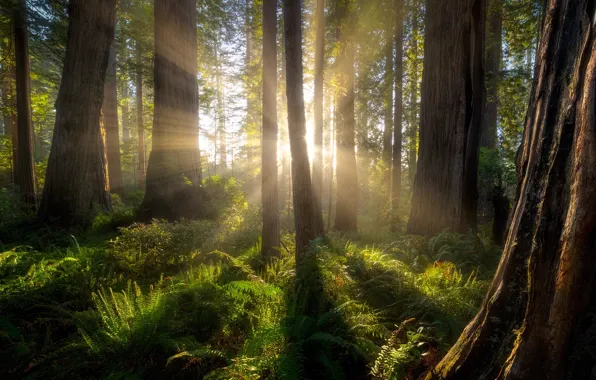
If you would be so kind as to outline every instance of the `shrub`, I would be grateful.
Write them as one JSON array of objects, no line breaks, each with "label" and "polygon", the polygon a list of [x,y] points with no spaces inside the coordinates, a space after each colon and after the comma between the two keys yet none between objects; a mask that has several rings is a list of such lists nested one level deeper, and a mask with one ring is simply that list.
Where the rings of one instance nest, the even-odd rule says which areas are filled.
[{"label": "shrub", "polygon": [[149,224],[136,223],[128,227],[124,227],[120,229],[121,234],[110,242],[108,252],[117,264],[120,270],[134,278],[157,278],[161,274],[173,274],[188,268],[193,258],[193,251],[198,250],[206,240],[213,227],[213,222],[205,221],[183,221],[172,223],[155,220]]}]

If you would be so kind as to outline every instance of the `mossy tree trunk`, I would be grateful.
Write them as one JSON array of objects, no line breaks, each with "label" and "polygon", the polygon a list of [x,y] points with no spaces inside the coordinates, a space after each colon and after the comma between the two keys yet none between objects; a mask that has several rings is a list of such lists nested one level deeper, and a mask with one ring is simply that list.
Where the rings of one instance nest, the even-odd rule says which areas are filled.
[{"label": "mossy tree trunk", "polygon": [[453,379],[593,379],[596,368],[593,358],[596,304],[596,233],[596,34],[596,0],[579,0],[575,1],[549,0],[547,7],[530,105],[528,110],[520,159],[522,179],[518,199],[501,262],[481,309],[446,356],[428,378]]},{"label": "mossy tree trunk", "polygon": [[155,101],[152,150],[148,161],[145,196],[140,208],[140,219],[147,220],[153,218],[164,218],[170,220],[176,220],[182,218],[197,218],[205,216],[201,178],[198,138],[199,128],[198,122],[197,47],[196,16],[196,0],[156,0],[154,5],[155,33],[154,91]]},{"label": "mossy tree trunk", "polygon": [[446,229],[462,232],[476,228],[477,193],[477,175],[480,132],[485,93],[484,80],[484,56],[485,0],[459,0],[455,1],[429,0],[426,5],[425,48],[421,111],[420,148],[408,229],[408,233],[422,235],[433,235]]},{"label": "mossy tree trunk", "polygon": [[100,119],[106,69],[108,64],[110,48],[114,37],[115,13],[116,0],[72,0],[69,6],[69,21],[68,34],[62,79],[56,103],[56,119],[51,149],[47,168],[45,185],[38,215],[44,222],[55,222],[69,226],[77,225],[85,226],[91,223],[95,206],[107,209],[111,207],[107,184],[103,141],[100,129]]}]

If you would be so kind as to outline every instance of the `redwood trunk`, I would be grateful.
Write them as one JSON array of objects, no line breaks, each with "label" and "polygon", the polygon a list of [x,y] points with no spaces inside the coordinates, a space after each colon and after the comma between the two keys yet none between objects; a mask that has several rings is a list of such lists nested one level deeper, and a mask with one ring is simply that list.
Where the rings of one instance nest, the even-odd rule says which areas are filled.
[{"label": "redwood trunk", "polygon": [[392,159],[393,163],[392,170],[392,220],[391,227],[393,232],[397,232],[397,225],[399,221],[399,212],[401,188],[401,170],[402,140],[403,90],[402,84],[403,74],[403,0],[396,0],[395,11],[395,17],[394,36],[396,49],[395,56],[395,96],[394,109],[395,113],[394,118],[393,155]]},{"label": "redwood trunk", "polygon": [[408,233],[422,235],[433,235],[446,229],[462,232],[476,228],[477,180],[478,154],[482,111],[484,104],[484,36],[485,8],[483,0],[459,0],[451,2],[440,0],[428,0],[427,5],[424,68],[422,88],[420,148]]},{"label": "redwood trunk", "polygon": [[36,204],[35,178],[34,173],[33,144],[33,128],[31,116],[30,90],[31,90],[29,73],[30,69],[28,45],[28,34],[26,0],[19,0],[18,6],[16,6],[13,20],[14,24],[15,57],[16,75],[17,119],[17,129],[18,133],[17,142],[17,155],[15,164],[16,168],[15,173],[15,183],[22,198],[25,203],[35,208]]},{"label": "redwood trunk", "polygon": [[155,44],[154,87],[155,101],[152,149],[148,163],[145,196],[140,208],[140,219],[162,218],[173,220],[184,218],[194,218],[205,216],[202,202],[201,172],[199,159],[198,130],[197,43],[196,20],[196,0],[180,0],[175,2],[167,0],[156,0],[154,8],[155,26]]},{"label": "redwood trunk", "polygon": [[324,14],[325,0],[316,0],[316,48],[315,55],[314,112],[315,125],[314,126],[314,155],[312,176],[313,186],[313,196],[315,217],[314,221],[317,234],[322,235],[324,231],[322,212],[323,182],[323,129],[324,125],[323,110],[324,68],[324,34],[325,30],[324,19]]},{"label": "redwood trunk", "polygon": [[503,0],[488,0],[488,24],[486,50],[486,86],[487,92],[485,114],[484,112],[481,140],[480,146],[492,149],[496,148],[498,109],[498,86],[500,81],[500,77],[502,57],[502,16]]},{"label": "redwood trunk", "polygon": [[355,147],[354,89],[355,74],[354,70],[355,52],[354,45],[350,33],[353,22],[349,1],[343,0],[338,0],[337,5],[338,40],[340,45],[340,55],[338,59],[340,92],[338,97],[337,144],[337,198],[335,222],[335,229],[341,232],[356,232],[359,201],[359,193]]},{"label": "redwood trunk", "polygon": [[277,0],[264,0],[263,5],[263,133],[262,160],[262,213],[263,219],[262,242],[262,253],[265,257],[278,256],[280,244],[280,222],[278,190],[277,141],[278,130],[277,119],[277,43],[276,39],[277,25]]},{"label": "redwood trunk", "polygon": [[91,222],[95,205],[106,209],[110,209],[110,199],[108,191],[102,138],[100,130],[100,118],[104,87],[105,74],[108,63],[110,47],[114,37],[115,11],[116,0],[72,0],[69,6],[69,26],[62,80],[56,103],[56,119],[44,190],[38,214],[41,219],[47,222],[56,222],[65,225],[87,225]]},{"label": "redwood trunk", "polygon": [[109,187],[111,192],[122,196],[123,192],[120,151],[118,115],[117,89],[116,68],[116,49],[112,46],[105,79],[103,104],[102,108],[106,135],[106,149],[108,173]]},{"label": "redwood trunk", "polygon": [[527,116],[520,162],[522,178],[517,204],[499,268],[479,313],[463,332],[458,341],[435,370],[435,378],[450,379],[592,379],[596,369],[593,359],[594,342],[588,341],[596,325],[593,317],[596,312],[596,257],[593,253],[596,246],[596,151],[596,37],[594,33],[596,0],[581,0],[575,1],[549,0],[539,50],[533,89]]},{"label": "redwood trunk", "polygon": [[316,236],[314,225],[314,212],[312,191],[308,153],[306,139],[305,114],[303,92],[302,36],[301,25],[301,0],[284,0],[284,27],[286,58],[286,74],[287,82],[286,89],[288,113],[288,127],[292,160],[292,183],[296,236],[296,265],[298,269],[306,257],[309,244]]}]

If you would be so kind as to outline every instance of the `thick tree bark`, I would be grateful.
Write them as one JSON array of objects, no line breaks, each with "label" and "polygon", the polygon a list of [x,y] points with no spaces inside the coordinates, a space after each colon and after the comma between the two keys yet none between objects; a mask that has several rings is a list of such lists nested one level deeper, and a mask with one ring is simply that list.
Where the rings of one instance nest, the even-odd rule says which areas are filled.
[{"label": "thick tree bark", "polygon": [[417,168],[418,150],[418,134],[419,130],[418,107],[418,86],[419,78],[418,73],[419,69],[418,58],[419,53],[418,44],[419,26],[418,13],[419,4],[418,0],[412,0],[412,34],[411,38],[412,48],[412,74],[410,80],[410,92],[409,96],[410,110],[408,138],[408,167],[410,186],[413,191]]},{"label": "thick tree bark", "polygon": [[145,189],[146,171],[145,133],[143,114],[143,72],[142,51],[142,47],[140,41],[136,41],[136,101],[137,123],[137,130],[138,170],[139,173],[138,184],[139,189]]},{"label": "thick tree bark", "polygon": [[337,18],[338,27],[337,31],[340,48],[340,55],[338,59],[340,93],[338,97],[338,104],[339,110],[337,124],[337,198],[335,224],[335,229],[341,232],[356,232],[359,201],[359,193],[355,147],[354,89],[355,74],[354,69],[355,51],[351,33],[353,22],[351,0],[337,0]]},{"label": "thick tree bark", "polygon": [[393,232],[397,232],[397,225],[399,221],[399,212],[401,188],[401,169],[402,140],[403,90],[403,21],[404,7],[403,0],[395,0],[395,14],[394,37],[396,49],[395,54],[395,82],[394,121],[393,150],[392,161],[393,161],[392,172],[392,218],[391,227]]},{"label": "thick tree bark", "polygon": [[312,189],[306,136],[305,115],[303,91],[302,37],[301,22],[301,0],[284,0],[284,27],[286,58],[286,69],[287,83],[286,88],[288,115],[288,127],[292,160],[292,184],[296,234],[296,267],[300,268],[307,255],[310,243],[316,236],[316,231],[314,227],[314,213]]},{"label": "thick tree bark", "polygon": [[100,128],[100,118],[106,69],[108,64],[110,47],[114,37],[115,13],[115,0],[72,0],[69,6],[69,26],[62,80],[56,103],[56,119],[44,190],[38,214],[43,221],[54,222],[69,226],[76,225],[86,226],[91,222],[95,205],[108,210],[111,206],[108,192],[103,143]]},{"label": "thick tree bark", "polygon": [[30,90],[31,90],[29,73],[30,69],[28,43],[27,5],[25,0],[19,0],[18,4],[15,8],[13,21],[14,25],[14,31],[16,74],[17,122],[17,129],[18,133],[17,142],[17,153],[15,165],[15,183],[24,202],[34,208],[36,207],[36,193],[34,169],[33,148],[33,128],[31,114]]},{"label": "thick tree bark", "polygon": [[109,187],[111,192],[122,196],[123,191],[121,165],[118,114],[117,88],[116,69],[116,48],[112,46],[105,79],[103,104],[102,108],[104,124],[106,135],[106,149]]},{"label": "thick tree bark", "polygon": [[316,16],[315,14],[316,33],[315,67],[314,90],[314,117],[315,121],[314,130],[314,155],[312,175],[313,187],[313,196],[315,217],[314,221],[317,234],[322,235],[324,231],[322,212],[323,182],[323,102],[324,80],[324,47],[325,43],[324,36],[325,31],[324,16],[325,0],[316,0]]},{"label": "thick tree bark", "polygon": [[477,174],[480,132],[485,93],[484,82],[484,43],[485,9],[484,0],[459,0],[452,2],[429,0],[427,4],[424,69],[422,88],[420,148],[408,233],[424,235],[433,235],[445,229],[461,232],[476,228],[477,188]]},{"label": "thick tree bark", "polygon": [[155,101],[152,149],[148,163],[145,196],[140,208],[140,219],[147,220],[153,218],[164,218],[170,220],[201,217],[205,216],[201,180],[198,139],[197,37],[196,28],[196,0],[180,0],[175,2],[167,0],[156,0],[154,9],[155,25],[155,46],[154,87]]},{"label": "thick tree bark", "polygon": [[488,24],[486,44],[486,87],[487,91],[485,111],[484,113],[480,146],[492,149],[496,148],[497,130],[498,106],[498,85],[500,80],[500,76],[502,61],[502,16],[503,0],[488,0]]},{"label": "thick tree bark", "polygon": [[278,194],[277,137],[278,133],[277,116],[277,45],[276,37],[277,27],[277,0],[264,0],[263,5],[263,129],[262,164],[262,215],[263,219],[262,242],[262,253],[264,257],[278,256],[280,244],[280,218]]},{"label": "thick tree bark", "polygon": [[593,254],[596,244],[596,140],[596,69],[595,0],[581,0],[575,1],[549,0],[547,8],[530,105],[528,110],[520,159],[522,179],[517,203],[500,265],[479,313],[463,332],[458,341],[428,378],[455,379],[592,379],[596,369],[592,355],[594,343],[587,338],[596,325],[593,317],[596,311],[596,258]]}]

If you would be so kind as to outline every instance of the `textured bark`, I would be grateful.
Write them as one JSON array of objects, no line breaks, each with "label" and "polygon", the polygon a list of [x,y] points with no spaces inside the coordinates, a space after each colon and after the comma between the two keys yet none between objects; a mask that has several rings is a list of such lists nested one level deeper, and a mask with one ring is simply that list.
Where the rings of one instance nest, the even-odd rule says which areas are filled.
[{"label": "textured bark", "polygon": [[403,19],[404,7],[403,0],[395,0],[395,14],[394,37],[396,49],[395,54],[395,79],[394,126],[392,164],[392,220],[391,227],[393,232],[397,232],[397,225],[399,221],[399,213],[401,186],[401,164],[402,142],[403,86],[402,82],[403,78]]},{"label": "textured bark", "polygon": [[109,188],[112,193],[122,196],[123,192],[121,165],[118,116],[117,86],[116,71],[116,48],[112,46],[108,63],[104,87],[104,95],[102,108],[104,124],[106,136],[106,148]]},{"label": "textured bark", "polygon": [[54,222],[66,225],[87,225],[91,222],[95,205],[106,209],[110,209],[110,199],[108,191],[103,144],[100,128],[100,118],[106,68],[108,64],[110,47],[114,37],[115,11],[115,0],[72,0],[69,6],[69,21],[68,34],[62,79],[56,103],[56,121],[46,175],[45,185],[38,215],[44,222]]},{"label": "textured bark", "polygon": [[418,42],[419,27],[418,12],[419,5],[418,0],[412,0],[412,52],[413,58],[409,97],[410,109],[410,126],[408,136],[408,163],[409,179],[411,188],[413,191],[417,168],[418,148],[417,150],[419,126],[417,101],[418,103],[418,83],[419,79],[418,72],[419,71],[418,58],[419,53]]},{"label": "textured bark", "polygon": [[337,19],[338,27],[337,32],[340,49],[338,61],[340,92],[338,96],[337,145],[337,198],[335,222],[335,229],[342,232],[357,232],[357,221],[359,201],[359,193],[355,147],[354,89],[355,74],[354,69],[355,51],[353,42],[351,38],[350,28],[353,24],[351,0],[337,0]]},{"label": "textured bark", "polygon": [[485,111],[484,113],[480,146],[492,149],[496,148],[497,130],[498,106],[498,87],[502,63],[502,16],[503,0],[488,0],[488,26],[486,40],[486,87],[487,91]]},{"label": "textured bark", "polygon": [[262,242],[262,254],[266,257],[278,256],[280,244],[280,218],[278,194],[277,136],[278,135],[277,114],[277,43],[276,39],[277,25],[277,0],[264,0],[263,5],[263,122],[262,171],[262,215],[263,219]]},{"label": "textured bark", "polygon": [[301,24],[301,0],[284,0],[284,27],[286,58],[286,69],[287,83],[286,88],[288,115],[288,127],[292,160],[292,184],[296,234],[296,265],[298,269],[306,258],[309,244],[316,236],[314,225],[314,212],[312,190],[306,136],[305,115],[303,91],[302,37]]},{"label": "textured bark", "polygon": [[[394,123],[393,120],[393,109],[394,103],[393,98],[394,72],[393,61],[394,25],[395,19],[390,16],[392,12],[387,12],[385,30],[385,44],[384,51],[385,55],[384,88],[384,120],[383,143],[383,161],[385,165],[385,176],[388,191],[391,190],[390,180],[391,176],[392,160],[392,140]],[[391,7],[392,0],[387,0],[387,7]]]},{"label": "textured bark", "polygon": [[549,0],[546,14],[520,157],[522,180],[517,203],[500,265],[479,313],[463,332],[458,341],[428,378],[455,379],[592,379],[596,369],[591,353],[594,349],[593,334],[596,324],[593,316],[596,311],[596,258],[593,254],[596,244],[596,140],[596,71],[595,0],[581,0],[575,1]]},{"label": "textured bark", "polygon": [[141,44],[138,40],[136,43],[136,101],[137,123],[137,133],[138,167],[139,176],[138,181],[138,187],[141,189],[145,188],[146,172],[145,136],[143,114],[143,73],[142,50]]},{"label": "textured bark", "polygon": [[205,216],[201,183],[201,171],[199,158],[198,133],[197,42],[196,23],[196,0],[181,0],[173,2],[168,0],[156,0],[154,9],[155,25],[155,44],[154,87],[155,101],[152,149],[148,163],[145,196],[140,208],[140,219],[147,220],[153,218],[162,218],[173,220],[184,218],[195,218]]},{"label": "textured bark", "polygon": [[314,94],[314,155],[312,175],[313,189],[314,213],[315,217],[314,221],[317,234],[322,235],[324,231],[322,212],[323,182],[323,125],[324,121],[323,114],[324,69],[324,47],[325,43],[324,36],[325,31],[324,16],[325,0],[317,0],[315,20],[316,26],[316,36]]},{"label": "textured bark", "polygon": [[17,154],[15,164],[15,183],[22,198],[25,203],[35,208],[36,204],[36,192],[34,170],[33,147],[33,128],[31,114],[30,89],[30,77],[29,73],[30,69],[28,45],[28,31],[26,0],[20,0],[16,6],[13,19],[14,29],[16,80],[17,122],[17,129],[18,133],[17,142]]},{"label": "textured bark", "polygon": [[422,88],[420,146],[417,174],[415,179],[411,213],[407,233],[423,235],[433,235],[445,229],[461,232],[476,228],[477,188],[477,174],[480,132],[485,93],[484,82],[484,41],[485,7],[484,0],[459,0],[452,2],[429,0],[427,4],[424,69]]}]

